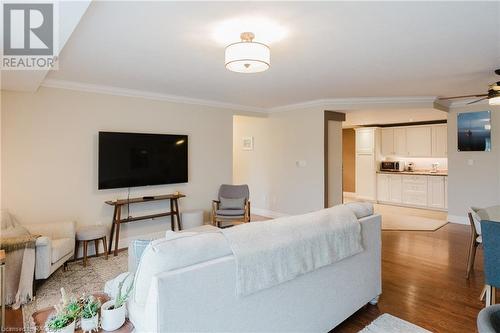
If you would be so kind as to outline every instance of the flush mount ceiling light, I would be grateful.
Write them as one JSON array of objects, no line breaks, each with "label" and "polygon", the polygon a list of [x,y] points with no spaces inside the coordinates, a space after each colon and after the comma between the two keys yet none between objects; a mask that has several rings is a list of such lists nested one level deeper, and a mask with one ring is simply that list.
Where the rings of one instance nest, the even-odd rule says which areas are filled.
[{"label": "flush mount ceiling light", "polygon": [[253,41],[255,35],[251,32],[244,32],[240,34],[241,42],[234,43],[227,46],[225,52],[225,64],[226,68],[232,71],[240,73],[256,73],[266,71],[270,66],[270,50],[268,46],[262,43]]}]

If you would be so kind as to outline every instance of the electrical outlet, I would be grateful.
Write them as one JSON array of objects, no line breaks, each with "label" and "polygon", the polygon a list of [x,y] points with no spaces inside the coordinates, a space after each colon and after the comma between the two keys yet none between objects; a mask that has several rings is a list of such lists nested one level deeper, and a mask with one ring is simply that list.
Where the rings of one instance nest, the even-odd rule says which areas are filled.
[{"label": "electrical outlet", "polygon": [[474,160],[472,159],[468,159],[467,162],[468,165],[470,166],[474,165]]}]

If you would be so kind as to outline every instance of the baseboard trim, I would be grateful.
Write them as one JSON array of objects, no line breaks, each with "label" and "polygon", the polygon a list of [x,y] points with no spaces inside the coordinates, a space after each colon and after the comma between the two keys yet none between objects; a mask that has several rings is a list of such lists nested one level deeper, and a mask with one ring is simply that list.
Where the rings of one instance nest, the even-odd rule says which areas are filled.
[{"label": "baseboard trim", "polygon": [[253,214],[271,218],[277,218],[282,217],[289,216],[289,214],[282,213],[266,209],[252,207],[251,211],[252,213]]},{"label": "baseboard trim", "polygon": [[462,216],[452,215],[448,214],[447,218],[448,222],[459,224],[468,225],[469,223],[469,222],[466,216]]},{"label": "baseboard trim", "polygon": [[343,196],[346,198],[357,198],[357,196],[355,192],[343,192]]}]

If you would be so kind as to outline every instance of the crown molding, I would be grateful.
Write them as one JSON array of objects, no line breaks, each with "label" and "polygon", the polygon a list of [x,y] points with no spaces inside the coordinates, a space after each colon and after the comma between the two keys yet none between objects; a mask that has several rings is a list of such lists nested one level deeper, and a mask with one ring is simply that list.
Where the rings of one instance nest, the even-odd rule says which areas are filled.
[{"label": "crown molding", "polygon": [[356,109],[369,107],[396,106],[404,105],[404,107],[432,107],[435,100],[436,100],[436,96],[414,96],[412,97],[366,97],[344,98],[321,99],[275,107],[268,109],[269,113],[281,112],[307,108],[311,108],[318,107],[327,108]]},{"label": "crown molding", "polygon": [[271,113],[290,111],[300,109],[319,107],[326,109],[332,108],[341,109],[352,109],[386,107],[432,107],[436,99],[436,96],[394,97],[367,97],[343,98],[321,99],[269,108],[263,108],[245,105],[202,99],[137,90],[105,85],[90,84],[73,81],[50,79],[45,79],[40,86],[44,87],[71,90],[121,96],[149,99],[176,103],[198,105],[232,110],[234,111],[266,114]]},{"label": "crown molding", "polygon": [[192,98],[181,96],[150,92],[146,91],[109,86],[76,82],[77,81],[71,81],[52,79],[45,79],[40,86],[44,87],[79,91],[96,93],[120,96],[141,98],[175,103],[196,105],[233,110],[237,111],[263,113],[267,113],[267,109],[256,107],[222,102],[218,101]]}]

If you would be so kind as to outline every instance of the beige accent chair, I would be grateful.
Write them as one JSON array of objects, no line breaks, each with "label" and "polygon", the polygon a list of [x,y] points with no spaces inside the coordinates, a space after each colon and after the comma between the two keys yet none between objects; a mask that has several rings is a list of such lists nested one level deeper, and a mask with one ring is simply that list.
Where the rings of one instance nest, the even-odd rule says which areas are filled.
[{"label": "beige accent chair", "polygon": [[45,279],[49,277],[52,273],[68,261],[73,255],[75,244],[75,222],[48,223],[26,224],[22,224],[32,235],[42,235],[36,241],[36,252],[35,275],[35,280]]}]

